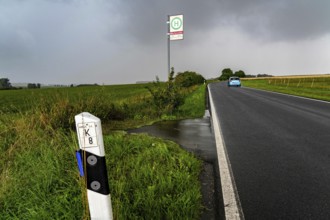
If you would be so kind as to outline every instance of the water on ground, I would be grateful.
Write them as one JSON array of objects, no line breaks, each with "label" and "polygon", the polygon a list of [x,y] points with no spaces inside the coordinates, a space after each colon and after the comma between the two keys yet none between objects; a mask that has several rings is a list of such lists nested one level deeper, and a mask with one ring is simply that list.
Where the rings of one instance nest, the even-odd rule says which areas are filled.
[{"label": "water on ground", "polygon": [[204,210],[200,219],[223,219],[223,214],[222,199],[220,185],[220,179],[218,169],[217,155],[215,141],[212,127],[210,121],[210,115],[207,109],[203,118],[182,120],[180,121],[165,121],[156,123],[152,125],[130,130],[127,132],[132,133],[146,133],[150,135],[174,141],[188,151],[194,153],[199,158],[205,162],[200,177]]}]

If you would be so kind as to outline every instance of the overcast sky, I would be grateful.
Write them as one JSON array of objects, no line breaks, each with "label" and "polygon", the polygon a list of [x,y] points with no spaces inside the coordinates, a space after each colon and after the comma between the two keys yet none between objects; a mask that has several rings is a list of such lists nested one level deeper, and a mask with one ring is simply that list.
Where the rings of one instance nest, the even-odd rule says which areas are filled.
[{"label": "overcast sky", "polygon": [[53,84],[89,83],[110,84],[124,84],[139,81],[154,81],[157,75],[161,80],[167,79],[167,15],[184,14],[184,40],[171,42],[171,64],[177,72],[188,70],[195,71],[207,78],[219,77],[221,70],[228,67],[235,71],[242,70],[249,74],[269,74],[276,75],[299,74],[317,74],[330,73],[330,0],[165,0],[0,0],[0,78],[9,78],[12,83],[25,82]]}]

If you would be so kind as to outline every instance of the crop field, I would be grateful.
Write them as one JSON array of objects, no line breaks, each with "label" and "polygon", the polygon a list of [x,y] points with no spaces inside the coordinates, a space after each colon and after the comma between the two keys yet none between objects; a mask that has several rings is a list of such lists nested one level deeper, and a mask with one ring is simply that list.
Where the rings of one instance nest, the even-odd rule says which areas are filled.
[{"label": "crop field", "polygon": [[36,89],[5,90],[0,92],[0,98],[2,101],[0,108],[0,112],[14,112],[12,111],[21,112],[30,109],[34,106],[40,104],[40,102],[45,102],[50,99],[54,100],[55,98],[66,99],[70,102],[76,103],[80,101],[89,99],[93,98],[95,99],[101,97],[109,102],[115,103],[117,104],[125,102],[136,102],[140,99],[146,97],[150,97],[150,94],[147,93],[146,84],[132,84],[130,85],[97,86],[75,87],[52,88]]},{"label": "crop field", "polygon": [[242,85],[247,87],[251,87],[261,89],[289,94],[311,98],[328,101],[330,101],[330,75],[320,75],[314,76],[301,76],[279,77],[260,78],[242,79]]},{"label": "crop field", "polygon": [[66,88],[53,88],[29,90],[10,90],[0,91],[1,104],[0,111],[0,219],[89,219],[86,197],[86,191],[84,180],[80,178],[75,159],[75,150],[79,149],[74,126],[74,115],[78,114],[83,111],[88,111],[101,119],[104,130],[104,140],[110,188],[115,219],[162,219],[166,218],[175,219],[198,219],[202,209],[199,176],[201,168],[201,161],[174,143],[142,134],[136,135],[130,135],[123,131],[113,131],[151,123],[158,120],[198,117],[204,115],[205,103],[205,86],[199,86],[179,91],[185,101],[173,112],[160,111],[155,107],[150,93],[146,87],[153,84],[137,84],[133,85],[101,86]]}]

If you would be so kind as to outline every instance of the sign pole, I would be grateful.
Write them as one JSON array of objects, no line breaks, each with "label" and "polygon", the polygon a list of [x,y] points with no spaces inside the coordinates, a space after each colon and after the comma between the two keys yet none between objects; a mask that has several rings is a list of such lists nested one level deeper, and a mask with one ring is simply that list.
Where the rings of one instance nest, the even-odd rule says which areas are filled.
[{"label": "sign pole", "polygon": [[168,73],[169,75],[171,71],[170,58],[170,41],[175,40],[183,40],[183,33],[184,35],[183,26],[183,16],[182,14],[180,15],[168,15],[168,22],[167,20],[168,28],[168,34],[167,32],[168,38]]},{"label": "sign pole", "polygon": [[[78,164],[80,168],[80,175],[86,177],[87,189],[87,194],[91,220],[102,219],[112,220],[113,218],[109,186],[106,166],[104,146],[100,119],[87,112],[84,112],[75,116],[75,120],[80,150],[77,154]],[[81,163],[83,166],[83,171],[81,168]]]},{"label": "sign pole", "polygon": [[171,70],[169,69],[171,68],[170,63],[170,15],[168,15],[167,26],[168,24],[167,39],[168,55],[168,78]]}]

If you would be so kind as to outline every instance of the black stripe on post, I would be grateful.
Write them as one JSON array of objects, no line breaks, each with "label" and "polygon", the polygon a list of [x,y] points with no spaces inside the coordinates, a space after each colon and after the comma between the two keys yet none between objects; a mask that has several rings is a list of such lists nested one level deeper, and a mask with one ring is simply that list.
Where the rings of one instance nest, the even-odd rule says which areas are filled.
[{"label": "black stripe on post", "polygon": [[87,189],[104,195],[109,195],[110,193],[109,185],[108,180],[105,157],[101,157],[99,156],[86,151],[81,150],[82,157],[84,161],[84,164],[86,168],[86,172],[85,175],[87,179]]}]

